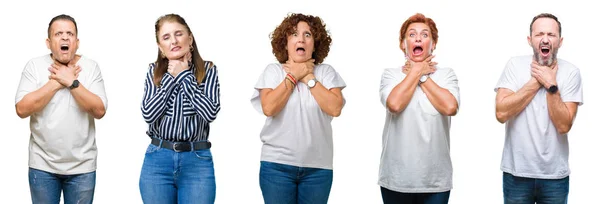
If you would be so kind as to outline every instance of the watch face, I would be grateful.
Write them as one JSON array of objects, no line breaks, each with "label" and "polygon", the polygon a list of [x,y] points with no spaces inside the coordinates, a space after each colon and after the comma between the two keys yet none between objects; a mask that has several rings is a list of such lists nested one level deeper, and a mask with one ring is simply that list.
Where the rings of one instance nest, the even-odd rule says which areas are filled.
[{"label": "watch face", "polygon": [[308,81],[307,85],[311,88],[315,86],[316,84],[316,80],[314,79],[312,79]]},{"label": "watch face", "polygon": [[548,91],[551,93],[556,93],[558,91],[558,87],[555,85],[553,85],[549,87]]},{"label": "watch face", "polygon": [[426,81],[428,77],[427,75],[423,75],[420,79],[421,84],[422,83]]}]

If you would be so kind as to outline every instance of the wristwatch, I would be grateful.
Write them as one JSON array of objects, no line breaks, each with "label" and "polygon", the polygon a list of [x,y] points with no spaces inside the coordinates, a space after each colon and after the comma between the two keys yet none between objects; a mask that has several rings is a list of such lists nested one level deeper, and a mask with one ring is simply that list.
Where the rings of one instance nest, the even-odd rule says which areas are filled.
[{"label": "wristwatch", "polygon": [[316,78],[312,78],[314,79],[310,79],[307,83],[307,85],[309,88],[313,88],[316,84],[318,81],[317,82]]},{"label": "wristwatch", "polygon": [[419,78],[420,83],[424,83],[429,77],[428,75],[422,75],[420,79]]},{"label": "wristwatch", "polygon": [[74,80],[72,84],[69,88],[69,89],[73,89],[79,87],[80,82],[76,79],[77,80]]},{"label": "wristwatch", "polygon": [[548,92],[552,94],[556,93],[558,91],[558,87],[556,85],[552,85],[548,88]]}]

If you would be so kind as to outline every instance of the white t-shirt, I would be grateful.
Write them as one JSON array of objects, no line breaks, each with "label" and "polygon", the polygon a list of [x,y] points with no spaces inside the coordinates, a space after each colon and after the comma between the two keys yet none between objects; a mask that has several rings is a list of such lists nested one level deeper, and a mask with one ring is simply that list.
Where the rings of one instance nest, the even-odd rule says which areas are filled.
[{"label": "white t-shirt", "polygon": [[[383,133],[383,143],[379,173],[379,185],[392,191],[408,193],[421,193],[444,192],[452,189],[452,174],[453,170],[450,155],[450,139],[449,134],[451,117],[440,114],[431,103],[421,88],[417,86],[413,96],[404,110],[398,114],[394,114],[386,110],[386,118]],[[439,86],[449,91],[460,105],[458,80],[452,68],[439,68],[428,78]],[[407,75],[403,73],[401,68],[390,68],[384,70],[381,80],[380,91],[380,101],[387,110],[386,101],[393,88],[401,82]]]},{"label": "white t-shirt", "polygon": [[[296,166],[327,169],[333,169],[333,152],[332,129],[331,122],[333,118],[321,110],[306,84],[298,82],[285,106],[278,114],[271,117],[267,117],[265,124],[260,134],[260,137],[263,143],[261,160],[271,162]],[[285,78],[286,74],[280,63],[274,63],[268,65],[256,84],[254,93],[251,99],[251,103],[258,112],[263,114],[260,98],[260,89],[266,88],[275,89]],[[317,80],[327,89],[338,88],[343,89],[346,85],[342,78],[330,65],[324,64],[319,64],[314,67],[314,74]]]},{"label": "white t-shirt", "polygon": [[[551,121],[547,106],[546,89],[541,88],[522,112],[506,122],[506,135],[501,166],[501,170],[515,176],[542,179],[559,179],[567,177],[570,173],[568,162],[569,147],[567,134],[560,135]],[[583,105],[583,97],[580,71],[574,65],[558,58],[557,85],[563,102],[576,102]],[[506,88],[516,92],[524,86],[531,78],[531,71],[532,55],[512,57],[508,62],[496,86],[495,91],[499,88]]]},{"label": "white t-shirt", "polygon": [[[29,167],[57,174],[68,175],[88,173],[96,170],[97,149],[95,142],[95,129],[94,118],[86,112],[80,109],[68,88],[63,88],[55,93],[51,100],[41,111],[34,113],[30,116],[30,127],[31,133],[29,147]],[[16,104],[26,95],[39,89],[47,83],[50,73],[48,69],[54,61],[49,54],[29,60],[24,69],[15,99]],[[78,79],[81,85],[99,97],[107,108],[107,98],[105,92],[102,75],[96,62],[82,55],[77,63],[81,68]]]}]

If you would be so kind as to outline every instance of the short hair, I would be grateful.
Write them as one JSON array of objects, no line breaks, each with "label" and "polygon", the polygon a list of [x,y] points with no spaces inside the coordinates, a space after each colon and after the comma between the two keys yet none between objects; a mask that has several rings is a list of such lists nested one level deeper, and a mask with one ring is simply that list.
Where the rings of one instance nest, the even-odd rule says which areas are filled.
[{"label": "short hair", "polygon": [[530,25],[530,35],[531,35],[533,31],[532,28],[535,21],[540,18],[549,18],[554,20],[558,23],[559,31],[559,36],[563,35],[562,34],[562,27],[560,22],[556,16],[552,14],[548,13],[541,13],[533,18]]},{"label": "short hair", "polygon": [[326,29],[326,26],[322,19],[316,16],[300,14],[301,13],[291,13],[281,23],[271,34],[270,39],[271,37],[272,52],[280,63],[285,63],[288,59],[288,54],[286,50],[288,36],[294,33],[299,22],[307,22],[314,37],[314,51],[311,57],[315,60],[314,64],[318,64],[322,63],[328,54],[332,40]]},{"label": "short hair", "polygon": [[416,13],[416,14],[410,17],[402,24],[400,32],[400,42],[401,42],[405,39],[405,35],[411,23],[423,23],[427,25],[431,30],[431,36],[433,40],[433,42],[437,44],[438,40],[438,30],[434,21],[431,19],[420,13]]},{"label": "short hair", "polygon": [[55,16],[55,17],[51,19],[50,23],[48,25],[48,38],[50,38],[51,34],[51,28],[52,24],[56,21],[61,20],[71,21],[75,26],[75,35],[77,35],[78,31],[77,24],[74,18],[70,16],[65,14],[60,14],[62,15]]}]

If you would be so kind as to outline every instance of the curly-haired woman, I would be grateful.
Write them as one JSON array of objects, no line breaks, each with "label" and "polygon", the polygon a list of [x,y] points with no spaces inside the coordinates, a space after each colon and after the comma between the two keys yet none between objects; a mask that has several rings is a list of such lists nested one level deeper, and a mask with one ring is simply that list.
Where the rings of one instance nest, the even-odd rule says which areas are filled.
[{"label": "curly-haired woman", "polygon": [[255,90],[251,101],[256,110],[268,117],[260,134],[263,143],[261,156],[260,185],[265,203],[327,203],[333,179],[332,163],[333,157],[332,131],[331,122],[333,118],[339,116],[345,103],[341,90],[345,87],[345,83],[332,66],[322,63],[330,51],[331,38],[325,29],[325,25],[319,17],[301,14],[289,14],[271,35],[271,41],[273,52],[279,63],[268,64],[255,86]]}]

